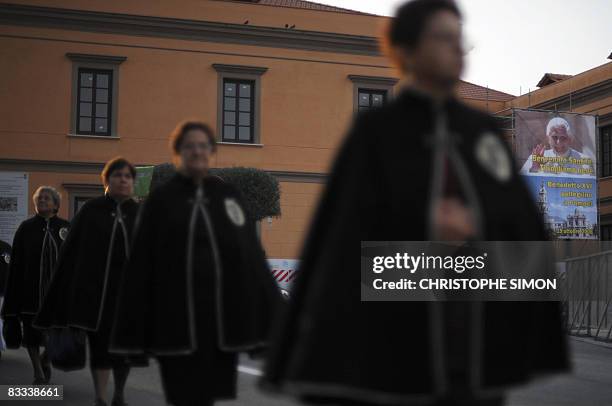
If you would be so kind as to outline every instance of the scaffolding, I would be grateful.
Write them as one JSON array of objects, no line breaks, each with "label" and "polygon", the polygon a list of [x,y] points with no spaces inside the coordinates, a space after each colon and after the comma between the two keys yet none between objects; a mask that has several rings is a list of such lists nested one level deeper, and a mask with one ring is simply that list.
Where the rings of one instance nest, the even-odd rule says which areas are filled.
[{"label": "scaffolding", "polygon": [[[497,122],[498,127],[502,132],[505,138],[509,141],[513,155],[517,155],[517,146],[516,127],[517,111],[530,111],[550,113],[555,115],[562,114],[567,114],[587,116],[593,116],[595,119],[595,134],[594,145],[596,152],[595,166],[596,184],[599,185],[601,174],[600,162],[601,158],[600,144],[599,115],[595,115],[583,113],[568,111],[548,110],[529,107],[530,108],[524,108],[510,107],[494,113],[493,117]],[[596,232],[599,239],[601,235],[600,200],[599,193],[597,188],[597,196],[596,200],[597,208],[597,228]],[[571,104],[571,96],[570,98],[570,106]]]},{"label": "scaffolding", "polygon": [[[553,242],[555,253],[563,270],[560,279],[562,286],[562,305],[564,316],[564,320],[568,333],[572,335],[591,337],[596,340],[607,341],[612,341],[612,245],[609,241],[585,240],[557,240]],[[517,150],[516,127],[517,111],[540,111],[555,114],[579,114],[571,111],[542,110],[533,108],[524,109],[512,107],[495,113],[494,116],[505,136],[511,144],[512,152],[516,154]],[[599,117],[595,115],[595,148],[599,147]],[[601,226],[599,196],[597,196],[597,235],[601,236],[599,230]],[[599,184],[600,172],[598,158],[595,167],[596,180]]]},{"label": "scaffolding", "polygon": [[[573,335],[593,337],[595,340],[612,341],[612,251],[610,249],[602,252],[582,257],[573,258],[565,260],[564,297],[563,305],[568,332]],[[610,244],[606,244],[608,249]]]}]

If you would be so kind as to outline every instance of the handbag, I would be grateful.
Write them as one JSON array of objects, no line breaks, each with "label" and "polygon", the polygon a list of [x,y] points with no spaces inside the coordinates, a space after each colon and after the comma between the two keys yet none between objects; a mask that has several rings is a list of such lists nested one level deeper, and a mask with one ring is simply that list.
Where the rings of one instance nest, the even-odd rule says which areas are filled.
[{"label": "handbag", "polygon": [[64,371],[72,371],[82,369],[86,366],[86,333],[82,330],[68,327],[66,328],[53,328],[48,331],[48,344],[47,351],[49,359],[54,368]]},{"label": "handbag", "polygon": [[15,317],[8,317],[3,320],[2,334],[7,348],[12,349],[19,349],[21,345],[23,336],[22,333],[22,327],[19,318]]}]

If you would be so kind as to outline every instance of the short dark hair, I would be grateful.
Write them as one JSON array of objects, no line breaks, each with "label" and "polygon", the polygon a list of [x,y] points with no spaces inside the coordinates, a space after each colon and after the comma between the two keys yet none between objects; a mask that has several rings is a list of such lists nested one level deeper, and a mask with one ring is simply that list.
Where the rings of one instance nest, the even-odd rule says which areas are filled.
[{"label": "short dark hair", "polygon": [[203,122],[199,121],[185,121],[178,124],[176,128],[173,131],[170,136],[170,146],[175,155],[178,155],[185,136],[189,131],[194,130],[199,130],[205,133],[208,138],[213,152],[217,151],[216,150],[216,141],[215,137],[214,132],[211,127],[207,124]]},{"label": "short dark hair", "polygon": [[133,164],[126,159],[122,157],[117,157],[110,160],[106,163],[104,168],[101,173],[101,177],[104,184],[108,186],[109,179],[113,172],[120,170],[126,167],[128,168],[131,174],[134,179],[136,178],[136,170]]},{"label": "short dark hair", "polygon": [[410,49],[416,48],[420,40],[427,23],[431,16],[437,12],[444,10],[449,11],[461,19],[461,14],[456,4],[453,0],[413,0],[404,4],[397,10],[396,14],[391,23],[387,36],[387,42],[392,46],[398,46]]}]

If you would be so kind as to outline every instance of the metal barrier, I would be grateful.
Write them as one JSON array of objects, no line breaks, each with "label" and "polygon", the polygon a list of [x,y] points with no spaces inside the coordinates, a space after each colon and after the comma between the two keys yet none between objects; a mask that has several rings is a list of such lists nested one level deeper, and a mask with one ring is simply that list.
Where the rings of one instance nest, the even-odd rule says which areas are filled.
[{"label": "metal barrier", "polygon": [[573,335],[586,336],[592,337],[596,340],[612,341],[612,250],[582,257],[565,259],[565,278],[563,279],[565,295],[564,306],[568,332]]}]

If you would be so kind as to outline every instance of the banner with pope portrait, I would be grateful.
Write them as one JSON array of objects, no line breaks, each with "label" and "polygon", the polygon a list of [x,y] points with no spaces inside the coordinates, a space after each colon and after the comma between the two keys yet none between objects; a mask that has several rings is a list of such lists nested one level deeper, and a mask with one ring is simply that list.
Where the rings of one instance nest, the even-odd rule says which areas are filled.
[{"label": "banner with pope portrait", "polygon": [[596,121],[594,116],[581,114],[525,110],[514,110],[516,158],[518,166],[534,198],[551,237],[555,239],[598,239],[598,228],[596,160],[597,155],[596,134]]}]

